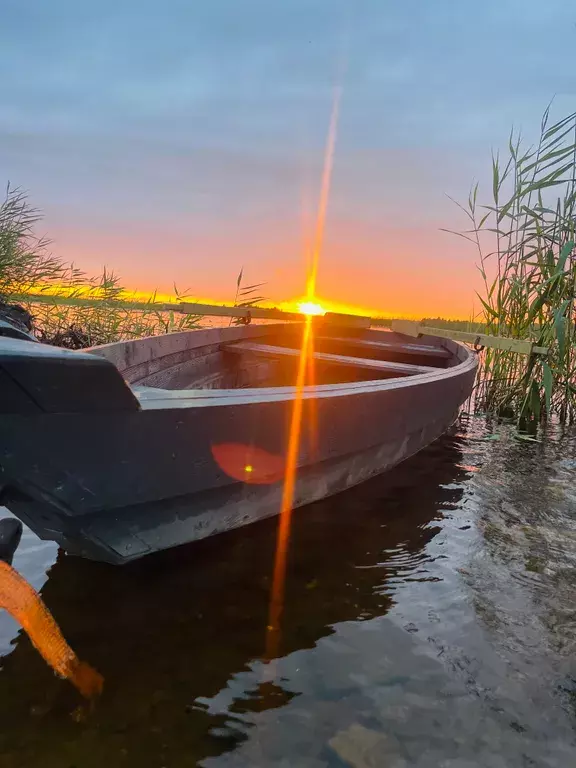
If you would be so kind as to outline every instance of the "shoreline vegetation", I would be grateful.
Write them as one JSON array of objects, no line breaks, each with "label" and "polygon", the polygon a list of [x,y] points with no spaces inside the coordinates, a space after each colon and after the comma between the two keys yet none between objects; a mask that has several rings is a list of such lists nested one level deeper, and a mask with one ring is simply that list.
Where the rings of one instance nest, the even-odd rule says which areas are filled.
[{"label": "shoreline vegetation", "polygon": [[477,265],[482,281],[482,291],[477,294],[482,306],[482,318],[488,334],[532,341],[550,349],[547,357],[534,356],[527,357],[501,350],[487,349],[481,360],[478,391],[480,407],[489,412],[514,416],[522,420],[537,421],[555,415],[562,422],[573,422],[576,415],[576,341],[575,318],[576,280],[576,112],[549,126],[549,106],[541,121],[539,141],[533,146],[525,146],[521,136],[512,132],[504,155],[492,154],[492,196],[486,204],[480,204],[478,183],[473,185],[467,203],[459,206],[469,221],[469,229],[455,233],[472,243],[477,253]]},{"label": "shoreline vegetation", "polygon": [[[41,212],[30,204],[26,192],[8,185],[4,199],[0,206],[0,310],[45,343],[77,349],[123,340],[196,329],[201,326],[202,316],[186,314],[165,310],[165,301],[159,302],[155,293],[146,300],[135,300],[117,274],[104,268],[100,275],[93,277],[60,259],[48,251],[52,241],[36,235],[35,231],[42,218]],[[235,305],[249,307],[262,300],[257,291],[261,285],[251,286],[243,284],[242,269],[236,283]],[[189,293],[180,291],[174,284],[174,299],[176,303],[190,300]]]},{"label": "shoreline vegetation", "polygon": [[[576,282],[576,112],[549,126],[549,108],[542,119],[539,143],[525,148],[521,137],[511,133],[505,156],[492,155],[492,196],[488,203],[479,203],[479,185],[474,183],[466,205],[457,204],[469,221],[469,229],[457,232],[447,229],[474,245],[483,288],[477,294],[482,308],[479,316],[468,321],[429,317],[419,321],[423,325],[529,340],[550,350],[546,359],[487,348],[481,355],[476,403],[484,412],[534,422],[556,415],[561,422],[574,420],[576,413],[576,343],[575,318]],[[153,293],[148,300],[133,299],[116,274],[105,269],[94,279],[49,252],[50,241],[34,234],[42,216],[21,189],[8,186],[0,210],[0,305],[20,305],[29,318],[28,324],[39,341],[71,348],[84,348],[114,341],[195,329],[202,325],[203,317],[172,311]],[[244,285],[242,269],[236,280],[235,305],[250,307],[266,301],[259,294],[264,284]],[[175,303],[190,301],[188,292],[180,293],[174,285]]]},{"label": "shoreline vegetation", "polygon": [[[155,292],[146,300],[134,297],[114,272],[104,269],[101,275],[92,277],[48,252],[52,241],[34,234],[42,218],[41,212],[30,204],[27,194],[20,189],[8,186],[4,200],[0,205],[0,304],[21,306],[29,317],[34,335],[45,343],[77,349],[128,339],[196,329],[202,325],[203,315],[186,315],[166,309],[166,300],[158,301]],[[242,269],[236,279],[234,305],[247,307],[270,303],[260,294],[263,284],[246,285]],[[427,324],[469,330],[470,322],[438,318],[421,321]],[[173,304],[192,300],[188,292],[180,292],[175,285]],[[386,323],[391,323],[393,318],[385,318]]]}]

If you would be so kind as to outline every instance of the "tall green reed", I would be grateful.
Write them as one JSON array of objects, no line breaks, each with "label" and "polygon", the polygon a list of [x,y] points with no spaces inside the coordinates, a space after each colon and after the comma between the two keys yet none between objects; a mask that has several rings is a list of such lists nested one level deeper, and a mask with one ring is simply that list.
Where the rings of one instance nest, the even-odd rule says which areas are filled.
[{"label": "tall green reed", "polygon": [[539,141],[533,146],[525,147],[521,136],[511,132],[505,156],[492,155],[492,200],[487,204],[478,203],[478,183],[473,186],[466,205],[458,205],[470,220],[470,228],[458,234],[474,244],[483,288],[477,295],[482,305],[482,320],[489,334],[532,340],[538,345],[550,348],[547,356],[523,356],[507,351],[486,349],[481,360],[479,393],[481,406],[491,412],[511,412],[521,419],[540,419],[555,414],[563,421],[573,421],[576,415],[576,360],[574,304],[576,293],[576,112],[549,126],[549,107],[541,121]]},{"label": "tall green reed", "polygon": [[[25,191],[8,185],[4,199],[0,204],[0,301],[10,303],[17,302],[32,314],[36,336],[46,342],[75,348],[107,343],[119,340],[189,330],[198,327],[202,316],[181,314],[164,310],[154,294],[146,303],[140,301],[131,308],[129,294],[116,274],[106,269],[99,275],[92,277],[52,254],[49,249],[51,241],[36,235],[36,230],[42,219],[42,213],[31,204]],[[174,287],[177,301],[184,301],[189,297]]]},{"label": "tall green reed", "polygon": [[81,279],[81,274],[68,266],[49,251],[50,242],[47,238],[36,236],[35,230],[42,217],[40,211],[31,205],[25,192],[8,184],[4,198],[0,205],[0,298],[9,299],[13,296],[24,294],[36,288],[47,290],[66,278],[69,282]]}]

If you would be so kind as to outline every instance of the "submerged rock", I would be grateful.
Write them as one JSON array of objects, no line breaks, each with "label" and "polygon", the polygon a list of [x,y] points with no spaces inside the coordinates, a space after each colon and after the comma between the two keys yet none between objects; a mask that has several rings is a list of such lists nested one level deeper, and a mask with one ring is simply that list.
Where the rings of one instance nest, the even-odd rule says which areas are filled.
[{"label": "submerged rock", "polygon": [[385,766],[389,768],[405,768],[407,762],[399,753],[399,745],[394,737],[367,728],[358,723],[354,723],[347,729],[338,733],[329,741],[329,745],[342,761],[353,768],[378,768]]}]

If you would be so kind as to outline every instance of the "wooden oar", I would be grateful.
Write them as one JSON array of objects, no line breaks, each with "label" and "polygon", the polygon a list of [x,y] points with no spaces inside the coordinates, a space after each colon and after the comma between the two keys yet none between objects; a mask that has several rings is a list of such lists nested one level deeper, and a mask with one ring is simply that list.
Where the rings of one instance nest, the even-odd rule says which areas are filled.
[{"label": "wooden oar", "polygon": [[478,333],[436,328],[420,325],[417,321],[405,320],[392,320],[391,327],[393,331],[414,337],[429,335],[465,342],[479,346],[508,351],[528,355],[537,354],[544,355],[548,354],[548,348],[539,346],[530,341],[489,335]]},{"label": "wooden oar", "polygon": [[[390,327],[396,332],[415,337],[429,335],[451,339],[481,346],[529,355],[535,354],[544,355],[548,354],[548,348],[537,345],[530,341],[500,337],[479,333],[442,329],[419,325],[418,321],[400,320],[390,320],[350,314],[328,312],[321,318],[328,323],[351,328]],[[249,307],[183,302],[179,303],[157,303],[140,305],[151,307],[160,312],[169,311],[195,315],[237,318],[249,323],[253,319],[276,320],[282,322],[302,321],[304,316],[301,312],[289,312],[275,308]],[[59,303],[81,306],[93,306],[98,304],[100,300],[95,300],[58,297]],[[138,309],[134,302],[118,300],[113,302],[116,307],[130,309]],[[27,296],[32,300],[42,297]]]},{"label": "wooden oar", "polygon": [[[446,338],[479,346],[508,351],[526,355],[548,355],[548,347],[538,346],[532,341],[496,336],[481,333],[469,332],[423,326],[419,322],[410,320],[386,320],[351,314],[327,312],[322,318],[324,322],[341,326],[357,328],[384,327],[390,326],[395,332],[414,337],[431,336]],[[304,314],[288,312],[274,308],[223,306],[193,303],[163,304],[161,309],[175,311],[187,314],[243,318],[247,323],[252,319],[264,319],[284,321],[294,321],[303,320]]]}]

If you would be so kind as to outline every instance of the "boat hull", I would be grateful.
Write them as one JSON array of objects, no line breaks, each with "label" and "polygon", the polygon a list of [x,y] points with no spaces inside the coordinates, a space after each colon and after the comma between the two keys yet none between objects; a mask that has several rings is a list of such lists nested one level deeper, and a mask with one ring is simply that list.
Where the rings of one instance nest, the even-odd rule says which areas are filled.
[{"label": "boat hull", "polygon": [[[162,392],[140,409],[123,408],[91,412],[3,414],[0,454],[2,496],[0,500],[41,537],[57,541],[68,552],[106,562],[120,564],[275,515],[280,511],[285,457],[296,391],[289,388],[187,394]],[[302,428],[293,506],[298,507],[345,490],[400,463],[439,437],[453,422],[462,403],[470,396],[476,369],[475,355],[464,347],[453,345],[458,364],[450,369],[411,378],[356,382],[346,385],[304,388],[302,408]]]}]

